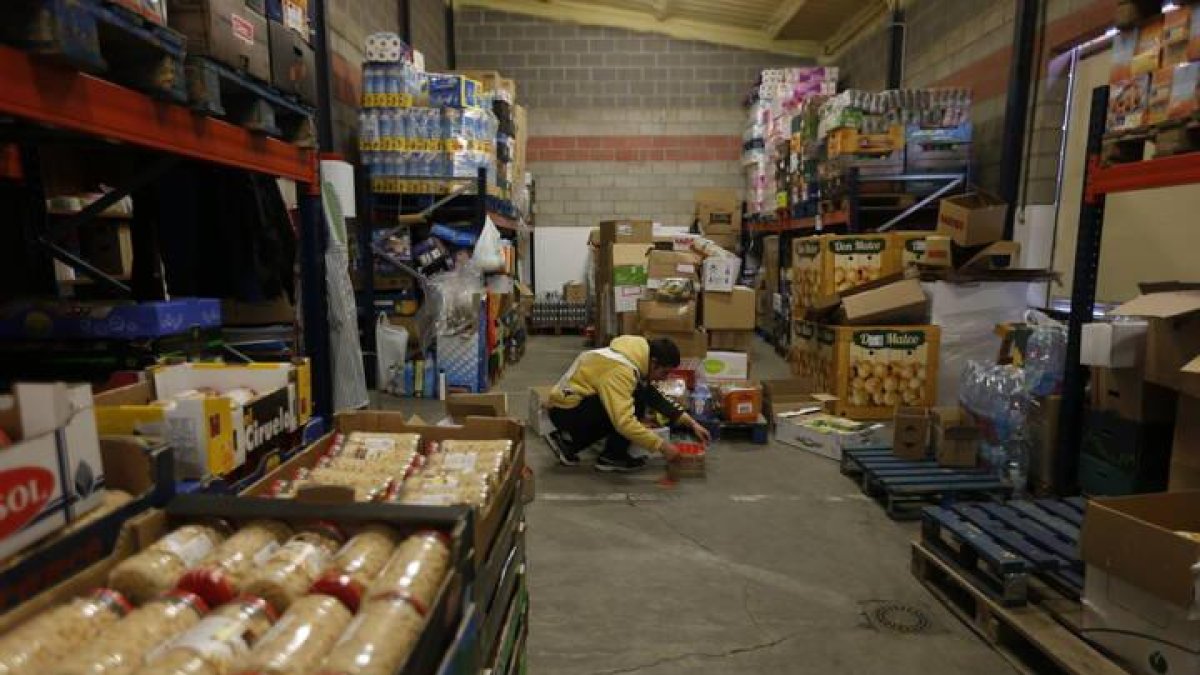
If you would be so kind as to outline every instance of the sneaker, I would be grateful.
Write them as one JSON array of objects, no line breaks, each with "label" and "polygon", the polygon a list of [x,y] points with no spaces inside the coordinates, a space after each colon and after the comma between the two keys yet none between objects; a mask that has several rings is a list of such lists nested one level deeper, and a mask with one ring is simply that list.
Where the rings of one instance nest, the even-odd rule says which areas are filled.
[{"label": "sneaker", "polygon": [[646,463],[646,459],[629,456],[617,458],[613,458],[602,455],[596,459],[595,469],[602,472],[610,472],[629,473],[638,471],[645,467]]},{"label": "sneaker", "polygon": [[559,431],[555,430],[544,436],[545,439],[561,465],[568,466],[577,466],[580,462],[577,452],[572,449]]}]

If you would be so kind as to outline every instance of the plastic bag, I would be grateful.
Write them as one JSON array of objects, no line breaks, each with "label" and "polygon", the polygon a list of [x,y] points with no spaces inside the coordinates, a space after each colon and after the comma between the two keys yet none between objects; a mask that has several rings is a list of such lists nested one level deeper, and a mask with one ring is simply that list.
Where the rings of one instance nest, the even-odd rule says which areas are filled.
[{"label": "plastic bag", "polygon": [[502,246],[502,239],[499,231],[489,216],[488,217],[475,245],[473,257],[473,261],[482,272],[502,272],[505,268],[505,261]]},{"label": "plastic bag", "polygon": [[379,313],[376,328],[377,376],[376,386],[378,390],[395,395],[402,395],[404,391],[404,372],[408,343],[408,333],[405,328],[392,325],[385,313]]},{"label": "plastic bag", "polygon": [[437,291],[436,329],[439,335],[458,335],[469,336],[475,334],[479,319],[479,301],[485,288],[478,268],[472,262],[431,278],[428,283]]}]

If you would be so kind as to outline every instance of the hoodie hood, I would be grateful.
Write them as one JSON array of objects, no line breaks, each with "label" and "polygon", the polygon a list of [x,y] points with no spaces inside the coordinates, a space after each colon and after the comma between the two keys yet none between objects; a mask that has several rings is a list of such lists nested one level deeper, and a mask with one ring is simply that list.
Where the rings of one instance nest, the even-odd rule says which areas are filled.
[{"label": "hoodie hood", "polygon": [[609,347],[624,356],[637,366],[641,377],[646,377],[649,372],[649,347],[648,342],[643,336],[624,335],[613,339]]}]

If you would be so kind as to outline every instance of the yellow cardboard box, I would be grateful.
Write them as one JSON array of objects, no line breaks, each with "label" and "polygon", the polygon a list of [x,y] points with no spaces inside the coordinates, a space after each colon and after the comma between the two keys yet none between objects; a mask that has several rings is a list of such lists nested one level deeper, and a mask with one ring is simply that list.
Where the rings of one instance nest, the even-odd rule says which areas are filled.
[{"label": "yellow cardboard box", "polygon": [[891,419],[897,406],[931,406],[936,403],[940,330],[939,326],[827,326],[799,320],[794,328],[792,353],[793,371],[797,376],[815,378],[818,388],[839,397],[833,409],[837,415],[858,419]]},{"label": "yellow cardboard box", "polygon": [[798,239],[793,242],[792,277],[796,307],[811,308],[819,299],[849,290],[900,271],[899,241],[890,233],[876,234],[830,235]]}]

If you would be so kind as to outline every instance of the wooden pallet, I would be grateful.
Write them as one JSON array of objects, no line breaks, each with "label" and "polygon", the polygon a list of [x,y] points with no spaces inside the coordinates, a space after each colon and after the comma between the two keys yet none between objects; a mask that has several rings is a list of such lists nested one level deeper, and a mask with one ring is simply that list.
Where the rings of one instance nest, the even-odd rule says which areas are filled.
[{"label": "wooden pallet", "polygon": [[314,109],[244,73],[209,58],[192,56],[186,60],[187,87],[188,101],[193,108],[205,114],[223,118],[232,123],[257,133],[282,139],[303,147],[315,147]]},{"label": "wooden pallet", "polygon": [[184,66],[186,39],[182,34],[119,5],[103,0],[7,0],[4,4],[4,19],[0,23],[0,40],[157,97],[178,102],[186,101]]},{"label": "wooden pallet", "polygon": [[1067,597],[1078,600],[1083,590],[1083,564],[1079,556],[1079,529],[1082,525],[1083,505],[1081,500],[1040,499],[1032,501],[1011,501],[1005,504],[959,504],[947,508],[931,507],[922,511],[922,544],[953,563],[1004,606],[1020,606],[1028,601],[1029,578],[1035,576]]},{"label": "wooden pallet", "polygon": [[714,436],[722,440],[745,439],[754,444],[763,445],[767,444],[769,439],[769,423],[763,415],[759,415],[758,420],[753,423],[736,423],[722,421],[715,425],[717,432]]},{"label": "wooden pallet", "polygon": [[961,571],[919,542],[913,542],[911,572],[948,610],[975,632],[1018,671],[1032,675],[1055,674],[1078,675],[1129,675],[1126,671],[1079,636],[1079,602],[1068,600],[1033,582],[1033,603],[1020,607],[1005,607],[971,582]]},{"label": "wooden pallet", "polygon": [[912,461],[895,457],[889,449],[870,449],[848,450],[843,453],[842,472],[857,478],[864,493],[878,500],[892,519],[905,520],[919,518],[922,507],[933,505],[947,505],[963,501],[997,501],[1008,497],[1012,491],[1011,487],[985,470],[943,467],[931,460]]},{"label": "wooden pallet", "polygon": [[1166,157],[1200,150],[1200,118],[1195,117],[1185,120],[1174,120],[1141,129],[1106,134],[1102,142],[1102,161],[1106,164],[1120,164],[1141,161],[1146,158],[1147,144],[1153,144],[1152,158]]}]

